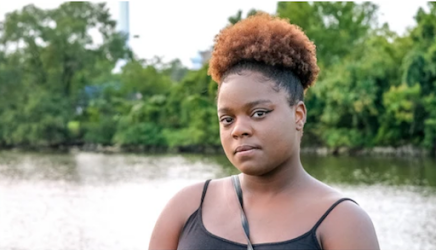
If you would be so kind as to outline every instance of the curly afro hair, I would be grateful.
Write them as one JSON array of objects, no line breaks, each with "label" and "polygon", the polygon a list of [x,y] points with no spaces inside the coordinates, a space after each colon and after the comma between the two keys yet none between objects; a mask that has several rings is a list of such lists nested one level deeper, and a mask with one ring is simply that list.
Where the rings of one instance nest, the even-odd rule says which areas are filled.
[{"label": "curly afro hair", "polygon": [[[290,80],[293,84],[298,83],[304,91],[314,84],[319,72],[316,57],[315,46],[298,26],[290,24],[288,20],[275,17],[263,12],[260,12],[255,15],[249,17],[231,26],[224,28],[215,38],[215,46],[209,64],[209,68],[208,72],[211,76],[213,80],[220,84],[230,72],[234,74],[235,68],[257,70],[262,72],[268,77],[278,80],[278,78],[273,76],[278,74],[277,71],[286,71],[289,79],[289,73],[294,80]],[[289,90],[297,88],[296,86],[285,86],[290,84],[288,79],[288,83],[278,83]]]}]

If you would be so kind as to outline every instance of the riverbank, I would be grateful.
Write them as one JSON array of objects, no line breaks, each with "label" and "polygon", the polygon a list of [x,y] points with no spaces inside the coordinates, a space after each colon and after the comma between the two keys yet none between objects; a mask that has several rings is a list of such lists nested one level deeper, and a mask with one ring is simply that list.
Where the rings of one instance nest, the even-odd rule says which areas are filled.
[{"label": "riverbank", "polygon": [[302,154],[330,155],[339,155],[362,156],[394,156],[401,157],[408,156],[412,157],[417,156],[430,156],[433,154],[430,150],[407,145],[408,146],[394,147],[391,146],[387,147],[380,147],[366,148],[356,149],[344,147],[337,148],[317,147],[305,147],[300,150]]},{"label": "riverbank", "polygon": [[[72,152],[92,152],[112,154],[123,153],[148,153],[152,154],[159,153],[190,153],[213,154],[225,154],[221,146],[191,146],[171,148],[167,147],[133,146],[118,146],[114,145],[108,146],[96,144],[85,144],[83,145],[64,145],[37,147],[25,147],[21,146],[0,148],[0,150],[9,151],[40,152]],[[431,150],[416,147],[409,145],[398,147],[385,147],[361,148],[358,149],[345,147],[336,148],[320,147],[305,147],[301,148],[301,154],[310,154],[324,156],[332,155],[341,156],[382,156],[405,157],[423,157],[434,156],[436,152],[431,152]]]}]

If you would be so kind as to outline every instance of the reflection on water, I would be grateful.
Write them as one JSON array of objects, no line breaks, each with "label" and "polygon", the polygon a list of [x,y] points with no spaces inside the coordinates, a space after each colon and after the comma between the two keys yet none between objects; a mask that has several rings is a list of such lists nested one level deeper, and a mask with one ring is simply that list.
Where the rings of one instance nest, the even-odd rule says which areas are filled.
[{"label": "reflection on water", "polygon": [[[329,156],[304,155],[302,158],[303,165],[308,172],[319,180],[330,183],[338,183],[354,185],[360,184],[369,185],[377,184],[390,185],[398,185],[427,186],[436,187],[436,160],[428,158],[412,158],[414,159],[402,158],[374,157],[351,157],[343,156],[339,157]],[[223,167],[225,175],[229,175],[238,173],[237,171],[225,157],[221,156],[214,157],[208,156],[202,160],[216,163]]]},{"label": "reflection on water", "polygon": [[[0,249],[146,249],[155,220],[168,199],[184,186],[210,178],[217,178],[237,173],[224,156],[176,155],[158,155],[152,156],[130,155],[110,155],[86,153],[70,154],[35,154],[2,152],[0,156]],[[340,190],[347,196],[355,199],[369,214],[373,220],[377,231],[382,249],[436,249],[436,161],[429,159],[361,158],[343,157],[311,157],[303,157],[303,164],[310,174]]]},{"label": "reflection on water", "polygon": [[324,157],[304,157],[303,164],[308,167],[308,171],[316,177],[326,182],[345,183],[353,185],[358,184],[363,184],[370,185],[374,184],[393,185],[429,186],[436,187],[436,163],[433,159],[425,158],[393,158],[371,157]]}]

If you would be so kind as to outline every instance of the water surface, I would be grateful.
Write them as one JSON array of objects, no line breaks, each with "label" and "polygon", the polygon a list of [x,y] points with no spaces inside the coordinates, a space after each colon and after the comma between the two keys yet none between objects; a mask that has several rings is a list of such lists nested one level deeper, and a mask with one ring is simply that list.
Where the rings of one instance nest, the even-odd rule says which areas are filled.
[{"label": "water surface", "polygon": [[[173,195],[184,186],[211,178],[217,178],[237,173],[224,156],[180,155],[109,155],[93,153],[58,154],[47,154],[0,152],[0,249],[115,249],[147,249],[152,228],[162,208]],[[436,163],[433,159],[410,158],[368,158],[303,156],[303,164],[309,173],[354,199],[367,211],[374,223],[382,249],[436,249]]]}]

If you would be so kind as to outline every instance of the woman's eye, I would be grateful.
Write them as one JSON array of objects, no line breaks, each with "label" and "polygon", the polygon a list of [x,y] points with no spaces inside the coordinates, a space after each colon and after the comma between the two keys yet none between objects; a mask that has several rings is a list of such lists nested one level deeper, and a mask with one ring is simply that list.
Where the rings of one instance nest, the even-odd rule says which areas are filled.
[{"label": "woman's eye", "polygon": [[261,118],[265,116],[269,111],[257,111],[253,113],[253,117],[257,118]]},{"label": "woman's eye", "polygon": [[233,120],[233,118],[229,117],[223,117],[222,119],[221,117],[221,121],[220,119],[221,123],[223,123],[225,125],[226,125],[230,124]]}]

